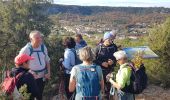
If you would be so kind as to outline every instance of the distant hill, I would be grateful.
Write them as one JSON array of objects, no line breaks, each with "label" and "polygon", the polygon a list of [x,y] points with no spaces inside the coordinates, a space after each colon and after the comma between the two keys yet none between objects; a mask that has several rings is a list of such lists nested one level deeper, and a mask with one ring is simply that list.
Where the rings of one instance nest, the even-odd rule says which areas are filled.
[{"label": "distant hill", "polygon": [[139,14],[143,14],[156,13],[154,12],[159,13],[169,13],[170,15],[170,8],[156,7],[150,7],[146,8],[142,7],[113,7],[97,6],[82,6],[68,5],[64,5],[52,4],[54,5],[50,5],[47,9],[48,14],[52,14],[65,13],[77,14],[82,15],[91,15],[104,12],[123,12],[127,13],[141,15]]}]

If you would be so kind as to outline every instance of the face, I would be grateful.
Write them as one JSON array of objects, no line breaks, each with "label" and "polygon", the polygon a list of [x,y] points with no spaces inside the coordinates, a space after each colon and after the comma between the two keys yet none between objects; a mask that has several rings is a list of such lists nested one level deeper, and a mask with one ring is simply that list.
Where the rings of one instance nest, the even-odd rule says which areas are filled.
[{"label": "face", "polygon": [[81,40],[79,37],[75,37],[75,41],[76,43],[80,43],[80,39]]},{"label": "face", "polygon": [[35,45],[39,45],[38,46],[42,43],[42,38],[41,34],[35,34],[31,39],[31,43]]},{"label": "face", "polygon": [[108,46],[112,44],[112,42],[113,42],[111,38],[107,39],[104,41],[105,46]]},{"label": "face", "polygon": [[122,58],[122,59],[117,60],[118,64],[121,65],[125,63],[126,63],[127,59],[126,58]]},{"label": "face", "polygon": [[23,63],[23,67],[26,69],[29,69],[29,61],[25,61],[27,62]]}]

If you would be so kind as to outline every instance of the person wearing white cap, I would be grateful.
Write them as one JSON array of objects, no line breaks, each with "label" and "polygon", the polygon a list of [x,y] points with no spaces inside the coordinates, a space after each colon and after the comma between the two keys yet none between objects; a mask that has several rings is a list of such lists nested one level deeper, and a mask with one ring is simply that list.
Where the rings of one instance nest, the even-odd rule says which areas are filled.
[{"label": "person wearing white cap", "polygon": [[95,63],[98,65],[100,65],[102,69],[103,73],[104,80],[105,84],[105,89],[106,99],[108,100],[110,96],[109,97],[110,92],[109,94],[110,90],[110,83],[106,82],[106,75],[109,74],[109,73],[114,71],[114,66],[116,66],[116,60],[114,56],[113,57],[113,52],[114,54],[117,50],[117,46],[113,43],[113,39],[114,40],[116,35],[115,34],[114,32],[106,32],[104,35],[103,39],[103,43],[102,44],[97,46],[95,51],[96,57]]},{"label": "person wearing white cap", "polygon": [[131,68],[129,66],[127,58],[127,55],[125,51],[119,50],[121,51],[118,51],[113,54],[116,59],[118,64],[120,65],[120,70],[119,68],[117,75],[116,73],[116,78],[115,80],[117,81],[115,81],[110,78],[109,81],[112,85],[114,87],[117,89],[117,94],[119,99],[117,100],[134,100],[135,98],[134,99],[134,94],[128,93],[123,91],[124,88],[125,90],[125,86],[129,86],[130,84]]}]

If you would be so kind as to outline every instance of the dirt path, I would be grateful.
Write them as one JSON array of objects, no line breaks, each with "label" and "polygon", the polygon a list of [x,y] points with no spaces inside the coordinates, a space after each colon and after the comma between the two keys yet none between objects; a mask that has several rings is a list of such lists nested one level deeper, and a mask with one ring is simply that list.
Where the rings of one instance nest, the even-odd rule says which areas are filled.
[{"label": "dirt path", "polygon": [[157,86],[151,85],[148,86],[148,87],[143,93],[136,96],[136,100],[170,100],[170,89],[166,90],[165,90],[162,88]]},{"label": "dirt path", "polygon": [[[145,89],[143,93],[138,95],[136,95],[136,100],[170,100],[170,89],[165,90],[162,88],[154,85],[150,85],[146,88],[148,89]],[[54,99],[50,98],[52,99],[43,99],[46,100],[56,100]]]}]

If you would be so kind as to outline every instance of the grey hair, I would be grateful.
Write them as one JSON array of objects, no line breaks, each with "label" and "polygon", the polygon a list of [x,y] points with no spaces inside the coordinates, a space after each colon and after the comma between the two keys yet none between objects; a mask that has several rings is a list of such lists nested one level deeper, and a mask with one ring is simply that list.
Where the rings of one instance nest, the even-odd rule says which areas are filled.
[{"label": "grey hair", "polygon": [[90,49],[92,48],[87,46],[85,47],[81,49],[80,49],[79,53],[79,57],[81,61],[91,61],[95,60],[95,55],[92,49]]},{"label": "grey hair", "polygon": [[42,37],[43,35],[40,31],[36,30],[33,31],[31,31],[29,35],[29,37],[30,39],[34,37],[35,35],[40,34]]}]

